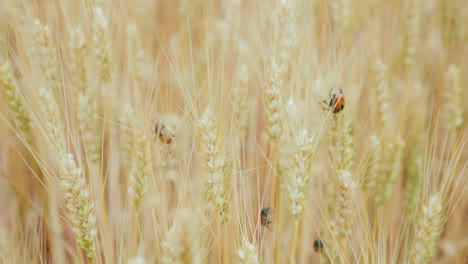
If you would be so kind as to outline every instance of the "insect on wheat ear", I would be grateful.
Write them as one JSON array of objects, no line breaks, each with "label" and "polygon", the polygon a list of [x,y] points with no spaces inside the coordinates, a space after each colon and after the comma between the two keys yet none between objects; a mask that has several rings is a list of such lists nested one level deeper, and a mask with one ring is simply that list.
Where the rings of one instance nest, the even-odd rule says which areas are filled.
[{"label": "insect on wheat ear", "polygon": [[336,93],[332,93],[332,90],[330,90],[329,95],[330,98],[328,104],[327,101],[323,100],[323,103],[328,106],[333,113],[337,113],[343,110],[345,106],[345,100],[342,88],[340,88],[340,91]]},{"label": "insect on wheat ear", "polygon": [[317,239],[319,240],[315,240],[314,245],[314,251],[317,252],[321,252],[319,253],[323,252],[324,245],[322,241],[323,240]]},{"label": "insect on wheat ear", "polygon": [[175,137],[172,133],[170,127],[164,124],[155,124],[155,133],[156,135],[162,143],[167,144],[171,144],[173,140]]},{"label": "insect on wheat ear", "polygon": [[264,208],[263,208],[260,213],[260,220],[261,224],[269,229],[269,225],[271,222],[270,220],[271,216],[271,212],[272,210],[268,207]]}]

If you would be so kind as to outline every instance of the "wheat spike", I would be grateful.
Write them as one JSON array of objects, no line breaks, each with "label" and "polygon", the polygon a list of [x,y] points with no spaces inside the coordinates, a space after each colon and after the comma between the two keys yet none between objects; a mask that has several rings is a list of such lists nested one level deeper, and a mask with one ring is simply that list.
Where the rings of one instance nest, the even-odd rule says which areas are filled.
[{"label": "wheat spike", "polygon": [[199,152],[203,160],[204,165],[208,173],[207,178],[207,194],[208,198],[213,204],[216,210],[221,216],[225,224],[229,221],[230,200],[231,192],[230,186],[232,174],[232,167],[229,156],[226,154],[221,136],[215,124],[214,115],[213,111],[208,107],[199,121],[197,125],[199,142]]},{"label": "wheat spike", "polygon": [[58,161],[60,176],[60,185],[67,209],[67,216],[70,221],[72,228],[72,230],[78,245],[85,250],[89,259],[92,259],[95,249],[95,242],[97,233],[96,228],[96,215],[94,212],[94,204],[90,196],[90,192],[86,182],[86,180],[81,170],[76,165],[73,154],[64,154]]},{"label": "wheat spike", "polygon": [[0,61],[0,86],[1,92],[12,116],[13,120],[15,124],[23,134],[26,140],[29,144],[31,141],[31,128],[29,114],[26,109],[23,102],[20,91],[18,87],[11,68],[9,62],[5,61]]}]

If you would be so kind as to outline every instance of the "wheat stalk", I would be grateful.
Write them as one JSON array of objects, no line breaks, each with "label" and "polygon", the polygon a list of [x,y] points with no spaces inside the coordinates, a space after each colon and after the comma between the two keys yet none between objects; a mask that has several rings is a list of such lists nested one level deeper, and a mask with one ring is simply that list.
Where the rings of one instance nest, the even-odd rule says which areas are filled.
[{"label": "wheat stalk", "polygon": [[[285,108],[284,106],[285,102],[284,98],[283,91],[287,82],[287,76],[292,55],[297,38],[296,33],[296,26],[295,22],[296,16],[293,1],[280,0],[279,4],[278,13],[278,24],[275,31],[273,51],[267,66],[266,79],[266,87],[263,94],[264,98],[266,126],[265,129],[270,138],[273,143],[272,160],[274,167],[274,174],[278,173],[278,169],[279,149],[278,144],[284,129]],[[278,212],[278,225],[281,230],[282,224],[282,196],[283,196],[281,187],[276,195],[278,181],[278,175],[274,175],[271,187],[271,206],[275,207],[276,201],[279,201]],[[281,242],[281,231],[278,234],[275,256],[276,263],[280,262]]]}]

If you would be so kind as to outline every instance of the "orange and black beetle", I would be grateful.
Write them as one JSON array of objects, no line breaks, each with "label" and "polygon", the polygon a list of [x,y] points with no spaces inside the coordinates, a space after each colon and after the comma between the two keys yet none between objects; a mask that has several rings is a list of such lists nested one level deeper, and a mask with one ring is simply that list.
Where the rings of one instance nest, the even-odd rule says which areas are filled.
[{"label": "orange and black beetle", "polygon": [[345,106],[345,100],[342,89],[340,87],[340,92],[336,93],[331,93],[330,91],[330,99],[328,103],[325,100],[324,103],[328,105],[333,113],[337,113],[343,110]]},{"label": "orange and black beetle", "polygon": [[174,137],[174,136],[170,131],[169,127],[163,124],[159,125],[160,124],[156,124],[155,127],[155,131],[156,135],[162,143],[169,144],[171,144]]},{"label": "orange and black beetle", "polygon": [[322,252],[323,250],[323,246],[324,248],[323,242],[320,240],[316,240],[314,243],[314,248],[315,252]]},{"label": "orange and black beetle", "polygon": [[270,208],[266,207],[268,208],[264,208],[261,210],[260,217],[260,221],[263,226],[269,226],[267,225],[271,223],[271,221],[269,219]]}]

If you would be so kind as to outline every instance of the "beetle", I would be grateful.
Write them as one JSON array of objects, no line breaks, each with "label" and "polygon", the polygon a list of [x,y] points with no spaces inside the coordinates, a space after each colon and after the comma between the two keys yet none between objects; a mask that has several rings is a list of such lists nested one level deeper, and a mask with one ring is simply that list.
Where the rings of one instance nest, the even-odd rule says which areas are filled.
[{"label": "beetle", "polygon": [[314,245],[314,251],[317,252],[322,252],[324,247],[324,246],[323,242],[319,239],[317,240],[315,240]]},{"label": "beetle", "polygon": [[270,212],[270,208],[268,207],[264,208],[263,208],[260,213],[260,221],[263,226],[267,226],[267,228],[269,223],[270,225],[271,221],[269,220]]},{"label": "beetle", "polygon": [[175,136],[170,132],[170,128],[167,126],[163,124],[155,124],[155,131],[156,135],[162,143],[169,144],[171,144],[173,139]]},{"label": "beetle", "polygon": [[340,88],[340,91],[336,93],[331,93],[331,90],[329,94],[330,99],[328,103],[324,100],[323,102],[330,108],[333,113],[337,113],[343,110],[345,106],[345,100],[342,88]]}]

